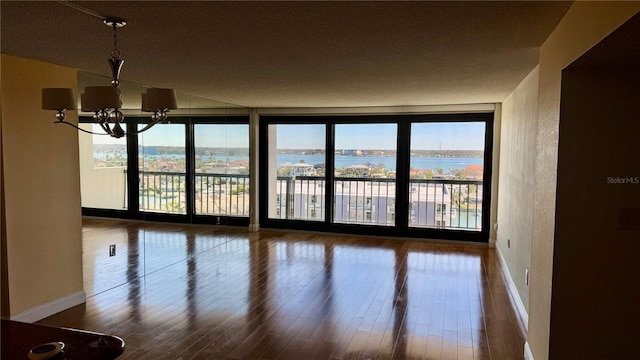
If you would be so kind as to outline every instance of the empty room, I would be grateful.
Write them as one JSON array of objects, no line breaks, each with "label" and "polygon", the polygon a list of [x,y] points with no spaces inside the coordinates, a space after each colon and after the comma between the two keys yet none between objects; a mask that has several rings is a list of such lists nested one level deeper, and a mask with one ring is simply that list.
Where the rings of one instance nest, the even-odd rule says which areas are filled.
[{"label": "empty room", "polygon": [[558,1],[285,1],[1,1],[1,135],[0,178],[2,359],[427,359],[636,360],[638,331],[640,207],[639,128],[640,2]]}]

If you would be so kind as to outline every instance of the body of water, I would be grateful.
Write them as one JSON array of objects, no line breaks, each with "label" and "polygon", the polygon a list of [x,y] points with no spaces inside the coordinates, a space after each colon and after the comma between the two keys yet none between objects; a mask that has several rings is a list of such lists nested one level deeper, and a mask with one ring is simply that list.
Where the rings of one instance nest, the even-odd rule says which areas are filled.
[{"label": "body of water", "polygon": [[[451,169],[462,169],[469,165],[483,165],[483,158],[440,158],[418,157],[412,157],[410,166],[415,169],[429,169],[442,168],[445,172]],[[377,166],[382,164],[386,170],[396,171],[396,158],[383,156],[359,156],[335,155],[335,168],[343,168],[354,165],[359,165],[369,163]],[[295,164],[302,161],[312,165],[322,164],[326,161],[324,155],[279,154],[277,157],[277,168],[281,167],[286,163]]]},{"label": "body of water", "polygon": [[[410,166],[415,169],[430,169],[441,168],[446,172],[450,169],[462,169],[469,165],[483,165],[483,158],[441,158],[419,157],[412,157]],[[354,165],[359,165],[369,163],[377,166],[382,164],[386,170],[396,171],[396,161],[395,157],[378,156],[359,156],[335,155],[335,168],[343,168]],[[313,165],[322,164],[326,162],[324,155],[279,154],[277,157],[277,168],[281,167],[287,163],[294,164],[302,162]],[[217,160],[225,162],[231,162],[239,160],[248,162],[248,157],[244,156],[198,156],[204,162]],[[174,154],[165,154],[161,155],[144,155],[144,159],[153,159],[162,158],[184,160],[184,155]],[[108,155],[113,157],[113,154],[98,153],[94,153],[95,158],[102,159]]]}]

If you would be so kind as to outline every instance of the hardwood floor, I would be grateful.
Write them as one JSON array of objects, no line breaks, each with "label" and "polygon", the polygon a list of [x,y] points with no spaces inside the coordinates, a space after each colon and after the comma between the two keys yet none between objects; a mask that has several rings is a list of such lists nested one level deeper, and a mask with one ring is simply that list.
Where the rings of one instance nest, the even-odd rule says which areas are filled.
[{"label": "hardwood floor", "polygon": [[[86,303],[43,320],[38,323],[84,329],[116,335],[124,339],[126,346],[122,359],[523,359],[524,330],[511,303],[497,256],[493,250],[481,246],[434,243],[392,239],[264,230],[253,234],[244,229],[191,225],[158,224],[85,219],[83,232]],[[109,258],[108,246],[116,244],[116,255]]]}]

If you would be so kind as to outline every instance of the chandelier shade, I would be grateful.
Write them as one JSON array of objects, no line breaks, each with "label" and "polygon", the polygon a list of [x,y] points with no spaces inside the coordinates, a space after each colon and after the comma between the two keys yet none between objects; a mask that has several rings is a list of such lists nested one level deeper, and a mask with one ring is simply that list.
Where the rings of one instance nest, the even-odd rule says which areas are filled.
[{"label": "chandelier shade", "polygon": [[155,112],[161,110],[166,110],[177,109],[177,99],[176,94],[174,89],[156,88],[149,88],[146,92],[142,94],[142,110],[149,112]]},{"label": "chandelier shade", "polygon": [[119,89],[114,86],[90,86],[85,88],[85,92],[81,94],[81,107],[82,111],[86,111],[95,112],[103,109],[116,108],[121,108],[121,101],[119,95]]},{"label": "chandelier shade", "polygon": [[73,89],[69,88],[42,88],[42,110],[55,110],[59,111],[66,110],[75,110],[77,107],[76,98]]}]

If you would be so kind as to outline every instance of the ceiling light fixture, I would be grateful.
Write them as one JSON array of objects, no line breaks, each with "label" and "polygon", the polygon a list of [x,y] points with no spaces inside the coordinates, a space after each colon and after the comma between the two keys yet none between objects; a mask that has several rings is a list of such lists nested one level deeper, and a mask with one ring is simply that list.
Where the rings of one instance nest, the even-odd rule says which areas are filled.
[{"label": "ceiling light fixture", "polygon": [[153,112],[151,119],[142,129],[134,132],[126,132],[121,125],[125,119],[121,110],[122,104],[120,97],[120,74],[124,61],[117,47],[117,28],[125,26],[127,22],[123,19],[110,17],[102,20],[104,24],[113,29],[113,43],[114,47],[110,54],[109,62],[112,75],[111,85],[105,86],[92,86],[86,87],[81,95],[81,110],[94,113],[93,118],[95,123],[100,125],[105,133],[97,133],[83,129],[67,121],[65,111],[76,109],[77,103],[73,89],[67,88],[42,88],[42,110],[57,110],[55,123],[61,123],[69,125],[81,131],[92,134],[107,135],[117,138],[140,133],[149,129],[155,125],[169,123],[167,113],[172,109],[177,109],[177,102],[175,90],[171,89],[149,88],[142,96],[142,111]]}]

